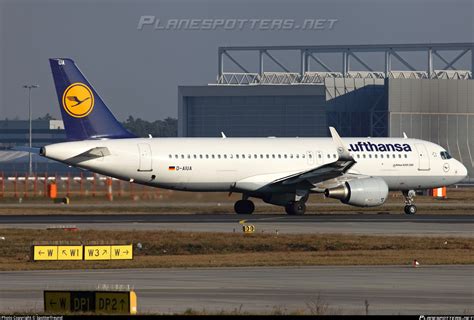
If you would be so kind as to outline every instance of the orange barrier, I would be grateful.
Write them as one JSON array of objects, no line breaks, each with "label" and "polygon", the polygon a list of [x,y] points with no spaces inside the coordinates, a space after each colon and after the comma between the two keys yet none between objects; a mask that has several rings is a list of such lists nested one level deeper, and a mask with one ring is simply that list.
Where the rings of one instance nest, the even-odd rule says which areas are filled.
[{"label": "orange barrier", "polygon": [[439,187],[441,188],[436,188],[432,189],[432,196],[436,198],[446,198],[446,187]]},{"label": "orange barrier", "polygon": [[52,183],[48,185],[48,194],[49,198],[54,199],[57,197],[57,187],[56,183]]}]

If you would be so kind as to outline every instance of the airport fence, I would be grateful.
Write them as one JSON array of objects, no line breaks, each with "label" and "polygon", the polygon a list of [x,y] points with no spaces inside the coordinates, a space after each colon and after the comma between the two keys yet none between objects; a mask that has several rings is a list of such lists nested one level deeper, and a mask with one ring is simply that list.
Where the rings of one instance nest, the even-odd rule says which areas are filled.
[{"label": "airport fence", "polygon": [[76,197],[104,197],[110,201],[117,197],[129,197],[133,199],[155,199],[160,197],[163,193],[162,189],[140,185],[130,182],[96,174],[89,174],[81,173],[77,175],[69,174],[65,175],[51,174],[46,173],[29,175],[24,173],[12,174],[7,175],[0,171],[0,198],[39,198],[43,197],[47,198]]}]

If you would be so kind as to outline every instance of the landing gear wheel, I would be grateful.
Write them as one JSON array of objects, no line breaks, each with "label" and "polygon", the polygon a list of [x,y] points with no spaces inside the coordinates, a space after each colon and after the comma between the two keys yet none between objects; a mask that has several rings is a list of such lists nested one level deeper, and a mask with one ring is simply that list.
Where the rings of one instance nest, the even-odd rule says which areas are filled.
[{"label": "landing gear wheel", "polygon": [[413,215],[417,212],[417,208],[414,204],[413,201],[414,203],[413,199],[416,194],[414,190],[405,190],[401,192],[405,198],[405,205],[404,210],[405,214],[409,215]]},{"label": "landing gear wheel", "polygon": [[253,202],[249,200],[239,200],[235,203],[234,207],[234,211],[238,214],[251,214],[254,212],[255,208],[255,206]]},{"label": "landing gear wheel", "polygon": [[417,207],[414,205],[406,205],[404,209],[405,213],[408,215],[414,215],[417,211]]},{"label": "landing gear wheel", "polygon": [[304,202],[299,201],[297,202],[291,203],[285,206],[285,210],[288,215],[302,215],[304,214],[306,210],[306,206]]}]

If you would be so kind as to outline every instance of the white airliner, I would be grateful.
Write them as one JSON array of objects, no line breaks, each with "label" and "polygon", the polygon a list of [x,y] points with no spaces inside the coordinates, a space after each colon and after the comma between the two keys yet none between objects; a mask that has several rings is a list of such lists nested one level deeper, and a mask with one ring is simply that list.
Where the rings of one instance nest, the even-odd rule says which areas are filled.
[{"label": "white airliner", "polygon": [[304,214],[310,193],[324,193],[327,197],[337,199],[346,204],[363,207],[380,206],[387,200],[389,190],[401,191],[405,197],[405,214],[415,214],[417,209],[413,202],[414,190],[447,186],[463,180],[467,174],[465,166],[450,156],[444,148],[431,142],[406,138],[340,138],[335,128],[330,128],[332,138],[226,138],[224,134],[218,138],[137,138],[124,129],[114,117],[98,95],[71,59],[60,58],[50,61],[64,123],[69,142],[48,145],[40,149],[40,155],[63,163],[109,176],[150,186],[177,190],[227,192],[241,193],[243,198],[234,205],[237,214],[251,214],[254,210],[254,203],[248,198],[258,198],[267,203],[285,207],[286,212],[291,215]]}]

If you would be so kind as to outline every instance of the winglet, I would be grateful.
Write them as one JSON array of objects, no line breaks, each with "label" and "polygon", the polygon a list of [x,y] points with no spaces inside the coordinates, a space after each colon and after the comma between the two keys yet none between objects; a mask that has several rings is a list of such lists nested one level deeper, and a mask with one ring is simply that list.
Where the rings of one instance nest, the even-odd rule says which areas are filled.
[{"label": "winglet", "polygon": [[223,133],[225,132],[221,132],[221,135],[223,139],[227,138],[225,134]]},{"label": "winglet", "polygon": [[355,161],[352,156],[351,156],[349,151],[345,146],[341,138],[338,133],[334,127],[329,127],[330,132],[334,142],[336,145],[339,158],[339,160],[348,161]]},{"label": "winglet", "polygon": [[408,139],[408,137],[404,131],[403,133],[403,137],[404,139]]}]

